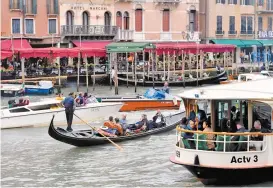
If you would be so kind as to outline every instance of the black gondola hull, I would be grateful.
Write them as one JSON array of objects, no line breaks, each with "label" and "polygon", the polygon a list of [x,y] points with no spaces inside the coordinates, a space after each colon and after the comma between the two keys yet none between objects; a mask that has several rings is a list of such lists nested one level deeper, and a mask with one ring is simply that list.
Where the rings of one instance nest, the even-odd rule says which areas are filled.
[{"label": "black gondola hull", "polygon": [[[226,73],[227,72],[223,72],[217,75],[217,76],[206,78],[201,79],[185,80],[185,82],[181,81],[169,81],[169,86],[195,86],[207,84],[219,84],[220,82],[220,78],[225,77]],[[141,81],[137,80],[137,85],[142,86],[160,86],[164,85],[164,81]],[[126,76],[124,77],[121,76],[117,79],[119,80],[119,84],[127,84],[127,80]],[[133,85],[135,85],[135,80],[129,79],[128,82],[128,84]]]},{"label": "black gondola hull", "polygon": [[[54,117],[53,117],[50,124],[48,131],[48,134],[53,138],[61,142],[75,146],[79,147],[92,146],[105,144],[109,144],[110,143],[106,138],[102,137],[96,137],[82,138],[74,136],[73,133],[66,132],[65,130],[61,131],[61,129],[57,130],[54,126],[53,121],[54,123]],[[114,142],[120,142],[124,141],[137,139],[143,137],[155,134],[157,134],[169,131],[174,129],[180,121],[183,116],[184,116],[184,112],[180,112],[174,115],[166,116],[166,126],[149,131],[131,135],[130,136],[112,137],[108,137]],[[173,120],[173,122],[170,121]]]}]

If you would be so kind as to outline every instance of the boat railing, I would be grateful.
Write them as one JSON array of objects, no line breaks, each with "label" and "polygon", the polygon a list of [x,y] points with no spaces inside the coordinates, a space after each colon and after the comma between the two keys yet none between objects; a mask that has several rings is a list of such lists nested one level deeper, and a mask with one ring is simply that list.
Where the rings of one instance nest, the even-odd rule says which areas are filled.
[{"label": "boat railing", "polygon": [[211,132],[195,131],[187,130],[177,127],[177,142],[176,146],[180,148],[191,150],[213,151],[220,152],[250,152],[265,151],[267,146],[267,142],[266,141],[268,136],[273,136],[273,133],[250,132],[238,133],[216,132]]}]

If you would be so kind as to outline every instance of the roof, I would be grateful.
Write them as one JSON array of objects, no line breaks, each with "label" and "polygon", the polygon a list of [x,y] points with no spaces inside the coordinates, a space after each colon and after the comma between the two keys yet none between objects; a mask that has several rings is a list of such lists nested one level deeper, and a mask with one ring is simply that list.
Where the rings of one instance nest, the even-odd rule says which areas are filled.
[{"label": "roof", "polygon": [[19,40],[21,39],[16,39],[12,40],[1,40],[1,50],[6,51],[13,51],[11,50],[15,49],[13,50],[20,49],[32,48],[28,41],[25,39]]},{"label": "roof", "polygon": [[145,49],[149,48],[153,48],[155,47],[152,43],[136,42],[115,42],[117,43],[112,43],[107,45],[106,48],[107,48],[107,52],[114,52],[118,53],[131,52],[140,52],[144,50]]},{"label": "roof", "polygon": [[273,100],[273,78],[267,78],[269,79],[258,80],[246,82],[238,82],[225,85],[219,85],[204,87],[197,88],[190,90],[188,90],[180,94],[179,96],[183,98],[194,99],[213,99],[215,100],[220,99],[224,100],[237,99],[261,100]]}]

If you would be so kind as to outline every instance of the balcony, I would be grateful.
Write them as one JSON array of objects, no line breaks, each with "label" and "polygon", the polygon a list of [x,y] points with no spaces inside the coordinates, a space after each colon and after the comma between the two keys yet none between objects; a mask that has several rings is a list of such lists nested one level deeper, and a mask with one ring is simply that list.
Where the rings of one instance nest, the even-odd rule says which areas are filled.
[{"label": "balcony", "polygon": [[253,35],[255,32],[252,30],[241,30],[240,33],[242,35]]},{"label": "balcony", "polygon": [[113,26],[95,25],[89,25],[85,26],[81,25],[71,25],[73,26],[66,25],[62,25],[61,28],[61,35],[64,36],[116,36],[117,34],[118,28],[117,26]]},{"label": "balcony", "polygon": [[232,35],[237,35],[237,31],[233,30],[231,30],[227,32],[229,33],[227,34]]},{"label": "balcony", "polygon": [[132,30],[123,30],[119,28],[118,29],[117,33],[116,35],[114,39],[114,40],[121,41],[132,41],[134,38],[134,31]]},{"label": "balcony", "polygon": [[261,14],[264,14],[273,13],[273,6],[267,6],[269,5],[265,6],[258,6],[257,8],[257,12]]},{"label": "balcony", "polygon": [[217,35],[224,35],[226,33],[224,31],[220,30],[216,30],[215,33]]},{"label": "balcony", "polygon": [[183,0],[153,0],[154,3],[163,3],[161,4],[168,3],[179,3]]}]

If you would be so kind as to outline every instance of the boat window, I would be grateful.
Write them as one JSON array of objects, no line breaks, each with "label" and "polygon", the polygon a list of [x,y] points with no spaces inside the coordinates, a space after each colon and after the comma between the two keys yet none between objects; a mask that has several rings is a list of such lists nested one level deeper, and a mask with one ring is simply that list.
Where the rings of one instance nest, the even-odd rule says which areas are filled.
[{"label": "boat window", "polygon": [[17,108],[15,109],[8,110],[11,112],[9,113],[17,113],[23,112],[27,112],[31,111],[25,108]]},{"label": "boat window", "polygon": [[47,104],[43,105],[31,106],[29,108],[34,111],[44,110],[48,110],[54,108],[58,108],[58,105],[56,104]]}]

